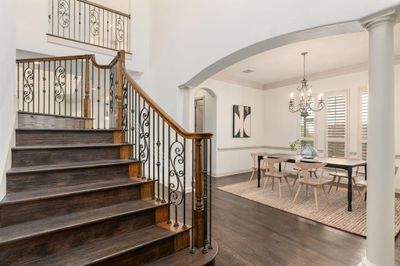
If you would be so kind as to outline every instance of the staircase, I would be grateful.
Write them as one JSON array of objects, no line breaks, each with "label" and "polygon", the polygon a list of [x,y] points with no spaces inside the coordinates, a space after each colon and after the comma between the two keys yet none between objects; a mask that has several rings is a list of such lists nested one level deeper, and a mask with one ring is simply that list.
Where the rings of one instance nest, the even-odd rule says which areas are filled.
[{"label": "staircase", "polygon": [[[86,55],[21,59],[16,61],[18,109],[18,127],[16,131],[16,145],[12,149],[12,166],[7,173],[7,194],[0,202],[0,265],[168,265],[202,265],[210,263],[216,256],[219,247],[211,242],[211,185],[209,173],[211,169],[211,134],[187,132],[154,102],[130,76],[125,67],[125,52],[121,51],[107,66],[98,64],[93,55]],[[187,196],[186,189],[191,185],[192,195]]]},{"label": "staircase", "polygon": [[20,112],[18,129],[16,129],[16,147],[12,149],[12,167],[7,174],[7,195],[0,203],[0,256],[2,265],[140,265],[174,253],[189,246],[189,227],[175,226],[167,223],[169,204],[152,199],[154,180],[145,180],[138,177],[140,165],[137,161],[128,158],[131,145],[120,141],[120,130],[106,130],[84,129],[85,119],[67,117],[29,114]]}]

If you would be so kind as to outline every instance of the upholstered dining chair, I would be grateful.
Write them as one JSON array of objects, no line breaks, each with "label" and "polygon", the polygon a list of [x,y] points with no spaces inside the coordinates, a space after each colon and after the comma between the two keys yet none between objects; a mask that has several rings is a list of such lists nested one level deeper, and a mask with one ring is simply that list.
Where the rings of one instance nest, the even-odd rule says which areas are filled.
[{"label": "upholstered dining chair", "polygon": [[[258,158],[258,154],[256,153],[251,153],[252,161],[253,165],[252,166],[252,173],[250,178],[249,181],[250,183],[252,180],[254,175],[258,170],[257,162]],[[264,164],[262,161],[260,164],[260,168],[261,170],[265,170]]]},{"label": "upholstered dining chair", "polygon": [[[272,191],[274,188],[275,179],[278,179],[278,184],[279,196],[280,198],[282,197],[281,188],[281,183],[283,178],[286,182],[288,186],[290,194],[292,194],[291,187],[288,181],[287,176],[285,172],[287,159],[283,158],[276,159],[272,158],[268,158],[268,155],[263,158],[265,170],[264,180],[265,178],[263,189],[264,191],[270,178],[272,181]],[[283,163],[284,164],[282,173],[279,171],[276,166]]]},{"label": "upholstered dining chair", "polygon": [[[317,211],[318,209],[318,188],[322,189],[327,199],[329,204],[329,198],[325,186],[333,181],[327,180],[323,178],[324,168],[327,163],[317,163],[301,162],[297,161],[295,164],[297,168],[301,169],[299,172],[299,177],[298,181],[300,185],[297,190],[296,194],[293,200],[293,204],[295,203],[298,196],[303,185],[305,185],[308,191],[308,186],[312,187],[314,192],[315,204]],[[315,169],[312,176],[310,173],[310,169]],[[318,175],[318,170],[320,172]]]},{"label": "upholstered dining chair", "polygon": [[[328,193],[328,195],[331,191],[333,185],[336,184],[336,191],[338,191],[339,185],[342,178],[345,179],[349,178],[348,177],[348,172],[340,169],[335,169],[335,171],[334,172],[330,172],[329,175],[333,177],[332,182],[329,188]],[[351,181],[358,192],[359,195],[361,195],[361,192],[359,186],[356,185],[357,179],[358,177],[362,175],[359,170],[360,170],[360,167],[358,165],[353,172],[353,174],[351,178],[352,179]]]}]

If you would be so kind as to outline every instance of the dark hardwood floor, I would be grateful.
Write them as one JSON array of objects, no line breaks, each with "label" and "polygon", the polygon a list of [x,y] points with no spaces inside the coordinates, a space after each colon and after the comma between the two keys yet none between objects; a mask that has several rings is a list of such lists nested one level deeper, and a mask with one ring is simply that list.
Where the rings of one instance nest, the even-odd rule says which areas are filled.
[{"label": "dark hardwood floor", "polygon": [[[328,227],[264,205],[218,190],[217,187],[248,180],[250,174],[242,174],[213,179],[213,238],[218,242],[220,251],[216,259],[217,266],[247,265],[350,265],[357,265],[365,254],[366,240],[361,237]],[[400,265],[400,241],[396,240],[396,265]]]}]

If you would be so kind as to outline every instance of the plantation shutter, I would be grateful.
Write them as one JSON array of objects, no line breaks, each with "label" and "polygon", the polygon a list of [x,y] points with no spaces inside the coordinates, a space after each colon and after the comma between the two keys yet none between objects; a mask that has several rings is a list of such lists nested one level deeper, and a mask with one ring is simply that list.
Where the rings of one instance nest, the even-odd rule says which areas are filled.
[{"label": "plantation shutter", "polygon": [[360,105],[361,109],[360,120],[360,130],[361,150],[361,158],[366,161],[367,155],[367,139],[368,119],[368,91],[365,89],[360,92]]},{"label": "plantation shutter", "polygon": [[327,97],[326,115],[327,113],[327,145],[328,157],[345,157],[346,151],[346,118],[347,114],[346,99],[346,95],[333,95]]}]

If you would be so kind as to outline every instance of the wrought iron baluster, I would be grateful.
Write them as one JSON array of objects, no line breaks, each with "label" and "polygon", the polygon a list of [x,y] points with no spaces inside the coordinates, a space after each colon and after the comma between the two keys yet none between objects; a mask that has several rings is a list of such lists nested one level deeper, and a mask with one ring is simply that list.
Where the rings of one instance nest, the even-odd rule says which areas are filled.
[{"label": "wrought iron baluster", "polygon": [[73,96],[72,87],[72,79],[73,77],[72,72],[73,74],[72,67],[72,62],[74,61],[68,60],[70,68],[69,75],[70,82],[69,91],[70,91],[69,98],[69,103],[70,101],[69,108],[69,115],[72,116],[72,97],[73,99],[72,94]]},{"label": "wrought iron baluster", "polygon": [[20,64],[21,63],[17,62],[17,96],[18,106],[18,110],[21,111],[20,100],[20,82],[21,84],[20,77]]},{"label": "wrought iron baluster", "polygon": [[23,111],[25,111],[25,102],[27,105],[27,111],[29,111],[30,103],[33,101],[34,97],[34,70],[31,68],[29,63],[27,63],[27,67],[25,67],[25,63],[23,63]]},{"label": "wrought iron baluster", "polygon": [[157,187],[158,191],[157,196],[157,201],[159,201],[161,200],[160,195],[160,185],[161,187],[160,178],[160,144],[161,146],[160,137],[160,117],[158,113],[157,118]]},{"label": "wrought iron baluster", "polygon": [[183,228],[187,228],[186,221],[186,140],[187,142],[186,138],[183,138],[183,151],[184,155],[183,166],[183,188],[182,186],[183,192],[182,192],[183,194],[182,196],[183,200]]},{"label": "wrought iron baluster", "polygon": [[54,75],[54,102],[58,104],[58,115],[61,115],[61,104],[65,99],[66,89],[65,91],[66,81],[66,71],[65,66],[62,66],[62,61],[59,61],[59,65],[55,68]]},{"label": "wrought iron baluster", "polygon": [[[91,110],[90,115],[92,119],[95,118],[94,111],[94,90],[95,86],[94,79],[94,65],[92,62],[91,67],[91,73],[89,74],[91,77],[91,84],[92,88],[90,88],[91,94]],[[92,120],[92,130],[95,126],[95,121]]]},{"label": "wrought iron baluster", "polygon": [[[50,87],[51,81],[51,74],[50,76],[51,70],[51,61],[48,61],[48,70],[49,68],[48,75],[48,90],[47,94],[48,98],[48,114],[52,113],[51,112],[51,91]],[[53,70],[54,72],[54,67]]]},{"label": "wrought iron baluster", "polygon": [[100,68],[97,68],[97,111],[96,115],[93,116],[93,119],[94,117],[96,122],[97,120],[97,129],[100,129],[100,117],[101,119],[100,110],[100,93],[101,95],[100,88]]},{"label": "wrought iron baluster", "polygon": [[204,232],[203,241],[203,248],[202,252],[207,254],[207,229],[208,225],[207,224],[208,218],[208,214],[207,207],[208,209],[207,196],[207,192],[208,188],[207,179],[207,140],[203,139],[203,166],[203,186],[204,184],[203,191],[203,199],[204,213],[204,217],[203,234]]},{"label": "wrought iron baluster", "polygon": [[209,148],[210,146],[209,155],[209,244],[208,248],[211,249],[213,249],[212,244],[212,139],[209,139]]},{"label": "wrought iron baluster", "polygon": [[84,73],[84,61],[85,60],[81,59],[81,78],[82,76],[81,81],[81,103],[80,101],[81,109],[81,117],[85,116],[84,115],[84,87],[83,89],[84,84],[84,80],[86,80],[86,77]]},{"label": "wrought iron baluster", "polygon": [[[171,129],[169,123],[168,126],[168,163],[168,174],[167,179],[168,193],[168,203],[171,203],[171,186],[170,188],[171,182],[170,183],[171,176],[171,168],[170,170],[171,164],[171,148],[170,137]],[[167,223],[170,224],[172,223],[171,219],[171,215],[170,213],[171,211],[169,207],[168,215],[168,219]]]},{"label": "wrought iron baluster", "polygon": [[[37,89],[38,95],[37,100],[38,98],[37,111],[39,114],[40,110],[40,94],[41,86],[40,88],[41,74],[40,67],[41,63],[39,61],[37,64],[38,72],[37,70],[38,74],[38,85]],[[32,111],[35,112],[35,109]]]},{"label": "wrought iron baluster", "polygon": [[[152,176],[154,181],[156,179],[155,172],[155,165],[156,167],[155,158],[155,112],[153,108],[152,117]],[[155,182],[153,182],[153,199],[156,199],[155,194],[156,189],[155,186]]]},{"label": "wrought iron baluster", "polygon": [[75,63],[75,91],[74,89],[75,93],[75,117],[79,116],[77,115],[78,111],[78,106],[77,108],[78,104],[77,100],[78,98],[78,61],[76,58]]},{"label": "wrought iron baluster", "polygon": [[165,200],[165,122],[163,118],[162,123],[162,203],[163,203],[167,202]]},{"label": "wrought iron baluster", "polygon": [[42,113],[45,113],[46,105],[46,63],[47,62],[43,61],[43,74],[42,81],[43,79],[42,96],[42,103],[43,101]]},{"label": "wrought iron baluster", "polygon": [[81,2],[79,2],[79,10],[78,17],[79,23],[78,21],[79,29],[79,35],[78,40],[82,41],[81,40],[81,29],[82,25],[81,20],[82,22],[81,17]]},{"label": "wrought iron baluster", "polygon": [[195,253],[194,238],[194,228],[195,220],[194,222],[195,199],[195,154],[195,141],[193,140],[191,140],[192,144],[192,169],[191,184],[192,188],[191,197],[191,221],[192,225],[191,236],[191,247],[190,251],[192,254]]}]

